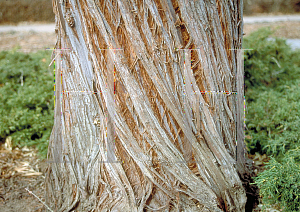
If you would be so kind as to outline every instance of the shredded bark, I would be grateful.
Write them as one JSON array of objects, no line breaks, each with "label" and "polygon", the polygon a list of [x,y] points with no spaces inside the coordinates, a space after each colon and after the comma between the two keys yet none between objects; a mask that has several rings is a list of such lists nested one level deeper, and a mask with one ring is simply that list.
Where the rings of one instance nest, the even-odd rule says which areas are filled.
[{"label": "shredded bark", "polygon": [[243,107],[243,78],[242,66],[237,49],[241,49],[242,39],[242,5],[241,1],[135,0],[76,0],[65,0],[61,2],[53,0],[54,11],[59,29],[57,33],[57,56],[57,64],[61,59],[61,65],[57,65],[57,71],[62,71],[62,81],[57,73],[56,86],[57,92],[64,91],[64,96],[56,95],[56,110],[55,123],[49,144],[48,159],[53,161],[49,165],[46,181],[47,204],[54,210],[67,211],[74,209],[83,211],[244,211],[247,197],[240,176],[250,171],[245,165],[243,135],[243,124],[241,114]]}]

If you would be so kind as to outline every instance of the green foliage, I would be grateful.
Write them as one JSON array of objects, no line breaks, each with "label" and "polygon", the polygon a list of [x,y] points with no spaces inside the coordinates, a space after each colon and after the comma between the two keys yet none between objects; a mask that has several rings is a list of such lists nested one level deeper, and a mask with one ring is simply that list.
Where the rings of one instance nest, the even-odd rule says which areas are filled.
[{"label": "green foliage", "polygon": [[268,29],[261,29],[247,37],[244,42],[244,48],[252,48],[252,51],[245,51],[245,83],[246,89],[247,111],[248,111],[246,125],[248,129],[246,132],[246,138],[247,146],[251,154],[255,152],[266,153],[270,155],[273,154],[278,160],[287,150],[295,148],[299,144],[300,138],[299,124],[300,114],[299,110],[300,106],[300,93],[298,88],[300,81],[295,81],[300,75],[300,52],[291,50],[284,40],[280,39],[268,40],[267,38],[273,33]]},{"label": "green foliage", "polygon": [[[283,85],[287,83],[287,81],[300,77],[299,64],[300,66],[300,56],[299,51],[292,51],[291,48],[287,45],[285,40],[277,38],[273,39],[268,39],[272,33],[271,29],[265,28],[257,31],[252,34],[244,39],[244,48],[249,48],[254,50],[245,50],[245,85],[247,90],[263,86],[275,88],[280,85]],[[250,102],[255,96],[251,96],[249,98]]]},{"label": "green foliage", "polygon": [[246,124],[247,128],[246,133],[246,141],[248,149],[252,155],[257,152],[271,156],[271,161],[266,165],[266,170],[261,173],[255,178],[255,182],[258,186],[264,203],[269,205],[277,203],[287,211],[299,211],[300,205],[299,191],[300,179],[300,94],[299,85],[300,87],[300,51],[292,51],[285,41],[281,39],[268,40],[267,38],[273,33],[268,29],[263,29],[254,33],[245,39],[244,48],[252,48],[253,51],[245,51],[245,79],[247,107]]},{"label": "green foliage", "polygon": [[300,207],[300,165],[299,163],[300,149],[299,147],[294,150],[289,152],[286,156],[281,163],[277,162],[273,157],[266,166],[267,170],[266,170],[258,175],[255,180],[256,183],[260,189],[260,193],[262,197],[263,202],[268,205],[278,204],[279,203],[281,207],[284,207],[285,211],[299,211]]},{"label": "green foliage", "polygon": [[16,52],[5,52],[0,52],[0,116],[1,120],[0,127],[0,139],[4,140],[7,136],[11,136],[13,141],[14,146],[35,145],[39,150],[42,156],[45,156],[47,152],[48,141],[53,124],[54,117],[53,108],[53,74],[48,70],[47,66],[50,62],[50,52],[42,51],[37,53],[27,54]]},{"label": "green foliage", "polygon": [[246,139],[248,148],[252,154],[255,152],[266,153],[269,155],[273,155],[278,159],[282,158],[286,151],[291,149],[295,149],[300,143],[300,90],[298,89],[300,85],[300,80],[296,80],[288,85],[281,86],[276,89],[271,88],[267,90],[259,92],[255,101],[250,103],[248,106],[248,112],[247,117],[251,117],[251,119],[247,120],[247,124],[248,130],[245,134],[250,135],[250,139]]}]

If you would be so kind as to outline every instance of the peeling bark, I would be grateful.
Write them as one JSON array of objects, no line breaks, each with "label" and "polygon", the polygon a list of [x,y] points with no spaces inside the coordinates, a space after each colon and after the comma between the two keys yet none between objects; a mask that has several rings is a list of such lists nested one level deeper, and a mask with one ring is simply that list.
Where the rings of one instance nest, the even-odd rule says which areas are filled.
[{"label": "peeling bark", "polygon": [[62,96],[56,94],[55,123],[49,143],[48,157],[50,161],[46,178],[46,202],[53,210],[62,211],[245,211],[246,193],[242,180],[244,175],[250,174],[244,153],[242,114],[243,108],[243,80],[242,63],[237,56],[242,46],[242,1],[210,0],[83,0],[52,0],[58,28],[57,35],[56,55],[62,60],[58,68],[62,75],[60,84],[60,74],[56,79],[56,92],[62,92]]}]

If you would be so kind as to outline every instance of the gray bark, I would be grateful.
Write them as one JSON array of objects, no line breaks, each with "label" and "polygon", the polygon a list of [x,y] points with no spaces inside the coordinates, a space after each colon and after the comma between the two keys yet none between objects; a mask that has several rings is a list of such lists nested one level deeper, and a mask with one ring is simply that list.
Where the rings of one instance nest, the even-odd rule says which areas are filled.
[{"label": "gray bark", "polygon": [[[77,0],[53,0],[57,29],[57,47],[56,54],[61,54],[61,63],[58,67],[62,74],[62,84],[56,77],[56,92],[63,91],[61,97],[57,92],[55,125],[49,143],[48,159],[52,161],[49,165],[46,180],[46,199],[48,206],[58,211],[162,211],[244,211],[247,197],[240,177],[250,171],[246,167],[243,138],[243,77],[242,63],[237,56],[242,43],[242,1],[235,1],[215,0],[208,1],[198,0]],[[53,160],[58,154],[62,161]]]}]

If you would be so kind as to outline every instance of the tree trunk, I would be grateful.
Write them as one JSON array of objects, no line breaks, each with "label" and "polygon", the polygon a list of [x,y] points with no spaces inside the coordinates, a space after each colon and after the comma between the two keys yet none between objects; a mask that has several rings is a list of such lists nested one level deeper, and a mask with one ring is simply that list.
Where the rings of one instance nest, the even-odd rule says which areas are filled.
[{"label": "tree trunk", "polygon": [[53,0],[54,12],[56,16],[57,42],[55,51],[56,59],[56,72],[55,123],[49,143],[48,157],[50,161],[46,178],[46,204],[55,211],[232,211],[245,211],[246,191],[243,185],[243,180],[249,173],[244,153],[243,115],[243,67],[241,50],[242,44],[242,2],[238,0],[120,0]]}]

